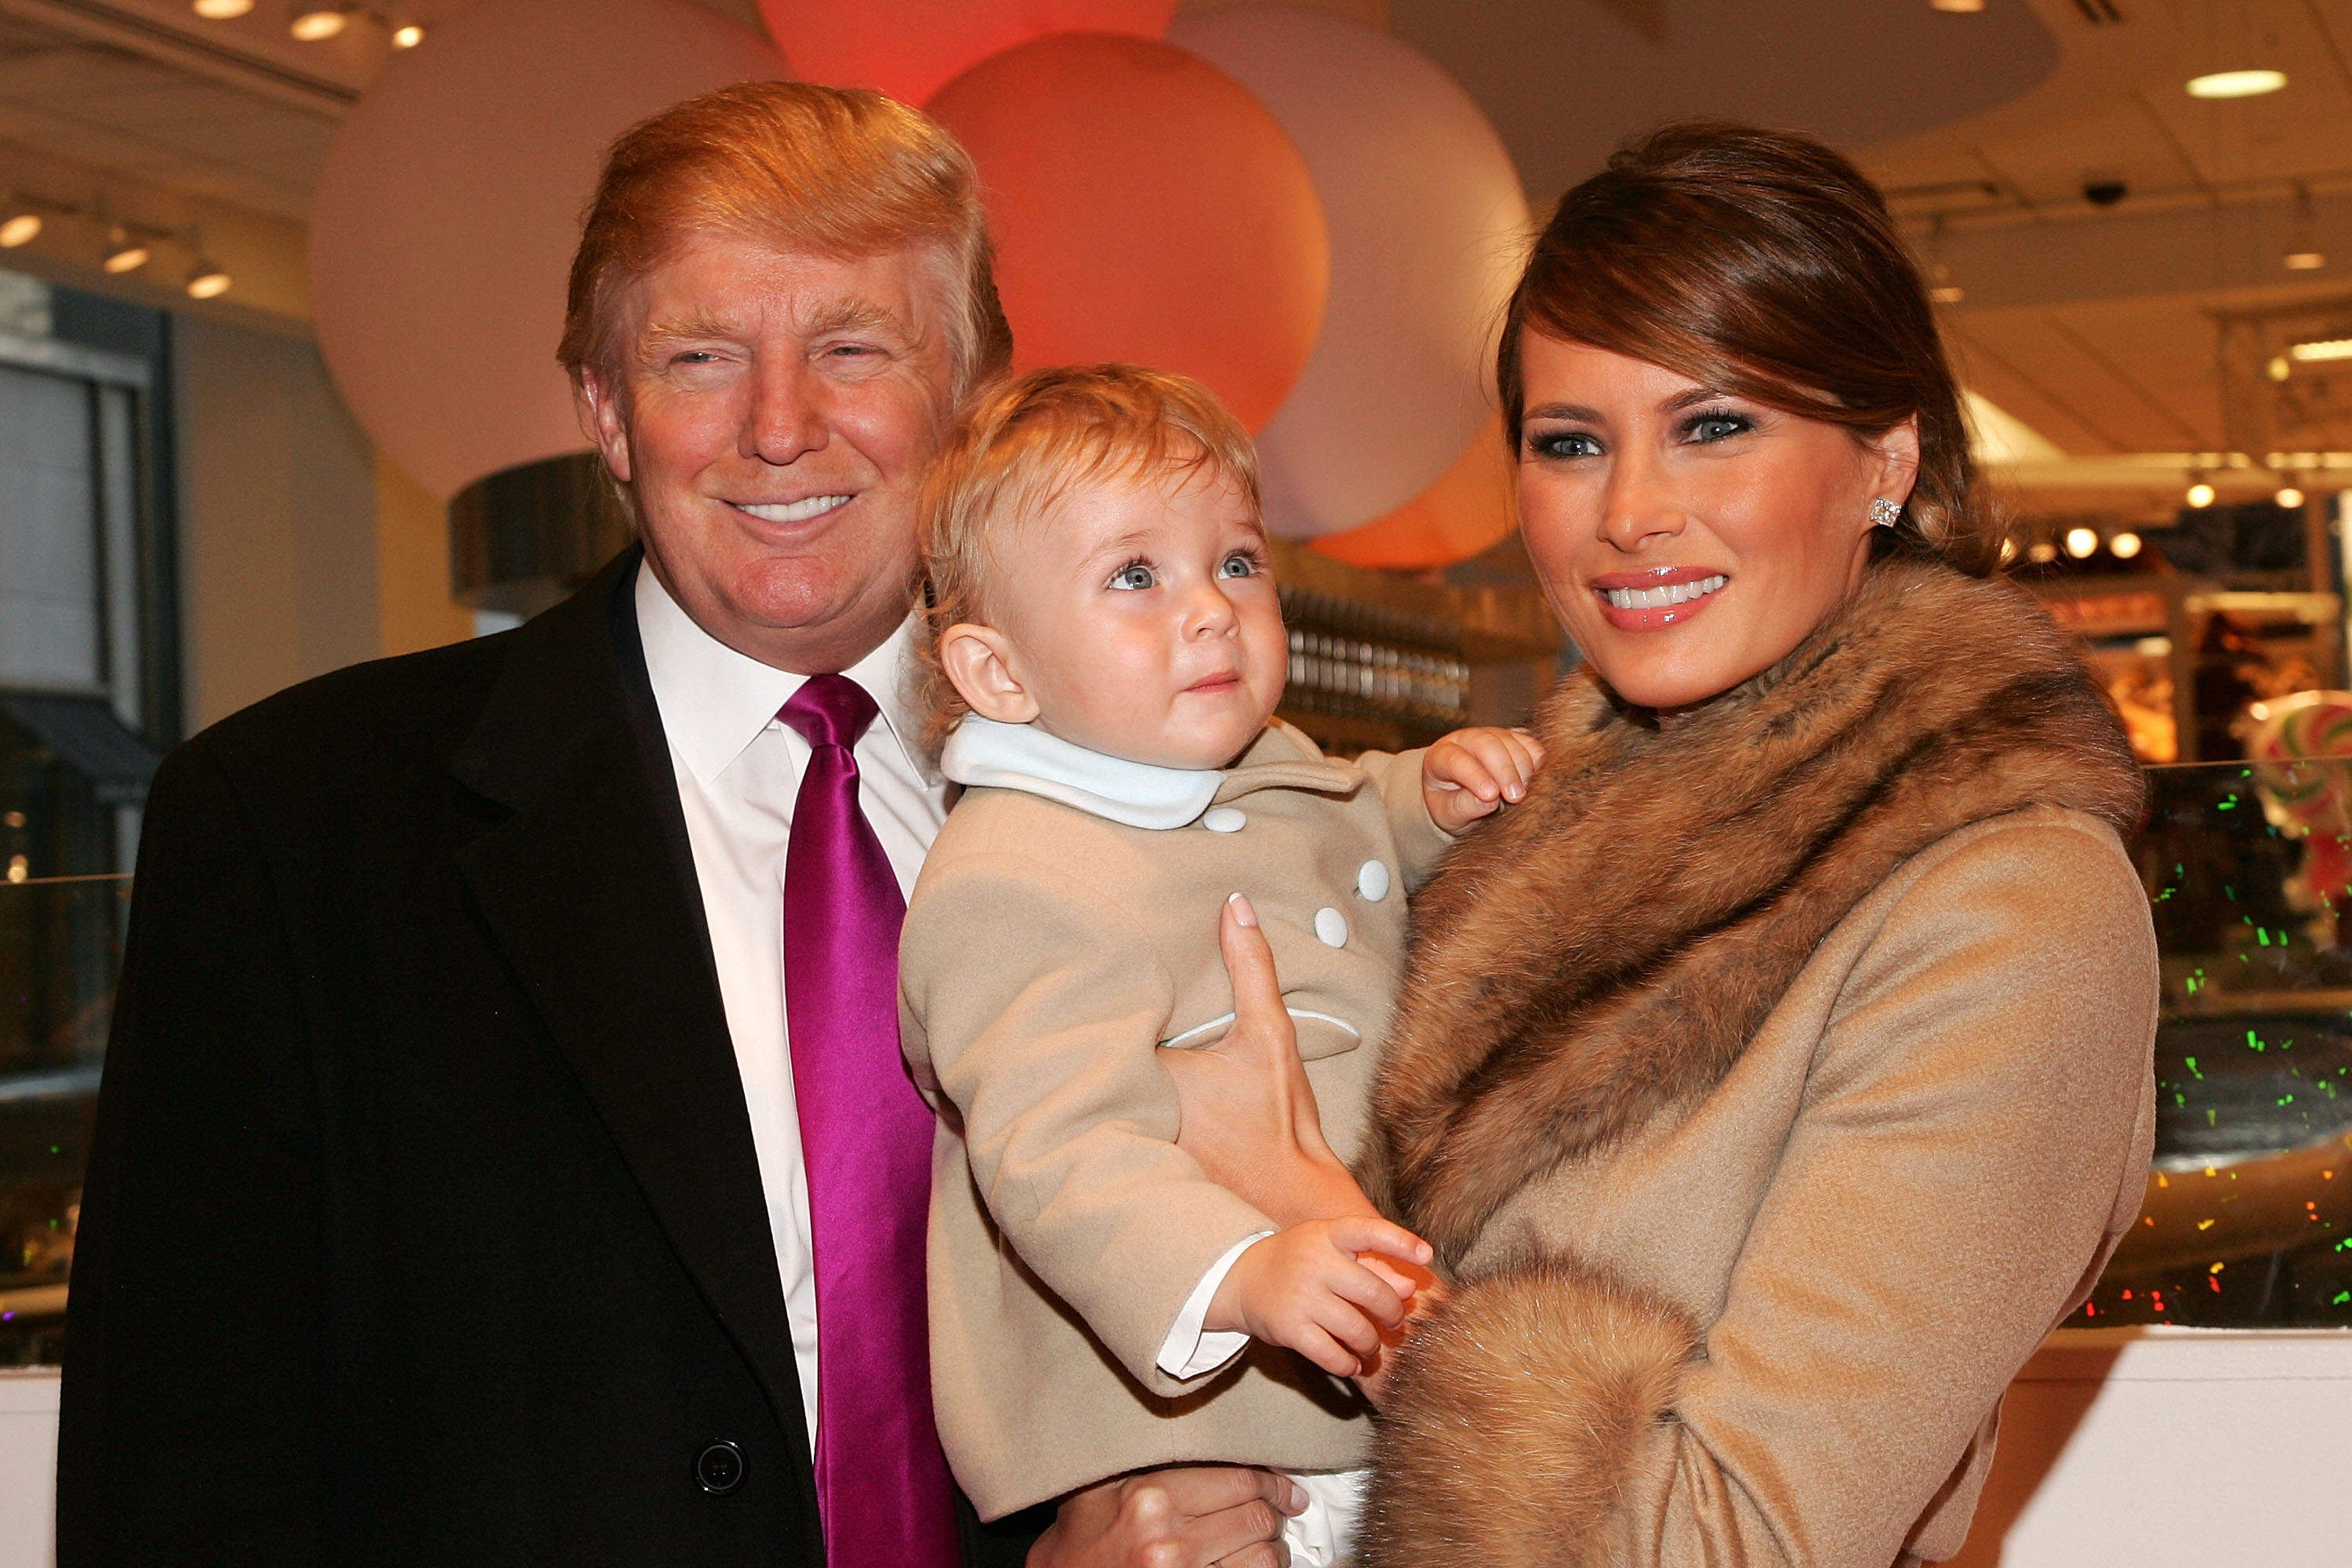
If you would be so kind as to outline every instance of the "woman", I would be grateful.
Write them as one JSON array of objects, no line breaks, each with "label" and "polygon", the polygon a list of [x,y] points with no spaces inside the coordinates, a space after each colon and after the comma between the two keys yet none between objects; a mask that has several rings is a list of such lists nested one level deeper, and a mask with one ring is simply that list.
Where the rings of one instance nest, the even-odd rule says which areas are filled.
[{"label": "woman", "polygon": [[[1988,1468],[2001,1391],[2046,1333],[2079,1303],[2138,1205],[2152,1136],[2156,958],[2145,898],[2120,842],[2142,802],[2131,752],[2063,636],[2023,594],[1990,580],[2001,536],[1972,475],[1957,393],[1919,279],[1880,199],[1848,161],[1808,139],[1693,124],[1656,133],[1564,198],[1511,301],[1497,367],[1529,557],[1586,666],[1538,715],[1549,758],[1528,801],[1475,833],[1417,905],[1417,950],[1376,1105],[1386,1154],[1367,1185],[1434,1247],[1454,1289],[1403,1344],[1390,1376],[1361,1561],[1381,1565],[1805,1563],[1883,1568],[1956,1552]],[[1187,1139],[1216,1174],[1278,1214],[1332,1173],[1284,1059],[1264,946],[1228,924],[1244,1022],[1219,1058],[1183,1072]]]}]

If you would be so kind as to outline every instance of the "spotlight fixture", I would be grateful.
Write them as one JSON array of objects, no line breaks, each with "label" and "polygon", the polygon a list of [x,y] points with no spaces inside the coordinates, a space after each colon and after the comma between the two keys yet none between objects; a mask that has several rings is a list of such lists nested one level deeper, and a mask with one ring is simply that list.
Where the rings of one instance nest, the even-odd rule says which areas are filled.
[{"label": "spotlight fixture", "polygon": [[391,43],[395,48],[404,49],[413,48],[423,41],[425,35],[424,27],[412,22],[396,26],[390,35]]},{"label": "spotlight fixture", "polygon": [[193,0],[192,8],[198,16],[210,20],[227,20],[238,18],[250,13],[254,6],[254,0]]},{"label": "spotlight fixture", "polygon": [[1966,299],[1965,288],[1952,281],[1949,267],[1938,262],[1932,268],[1929,298],[1933,303],[1940,305],[1958,304]]},{"label": "spotlight fixture", "polygon": [[2028,547],[2026,553],[2029,562],[2038,564],[2046,564],[2055,560],[2058,551],[2055,545],[2046,541],[2038,541]]},{"label": "spotlight fixture", "polygon": [[2096,531],[2085,526],[2076,526],[2066,532],[2063,542],[2067,553],[2076,559],[2086,559],[2097,550],[2100,541]]},{"label": "spotlight fixture", "polygon": [[110,275],[125,274],[142,267],[151,258],[152,251],[148,245],[133,237],[122,226],[115,226],[110,229],[101,264],[103,270]]},{"label": "spotlight fixture", "polygon": [[2115,534],[2108,542],[2108,550],[2118,559],[2128,560],[2137,556],[2142,551],[2143,542],[2137,533],[2126,531]]},{"label": "spotlight fixture", "polygon": [[2208,100],[2237,99],[2263,95],[2281,90],[2289,84],[2284,72],[2269,68],[2242,68],[2208,73],[2192,79],[2185,84],[2187,92],[2192,97]]},{"label": "spotlight fixture", "polygon": [[1984,0],[1930,0],[1931,7],[1940,12],[1955,14],[1979,14],[1984,8]]},{"label": "spotlight fixture", "polygon": [[2265,373],[2268,379],[2275,383],[2284,383],[2292,375],[2293,363],[2287,355],[2273,355],[2265,364]]},{"label": "spotlight fixture", "polygon": [[2293,362],[2304,363],[2320,363],[2352,359],[2352,336],[2330,339],[2302,342],[2289,346],[2288,356]]},{"label": "spotlight fixture", "polygon": [[2299,180],[2294,186],[2295,222],[2294,235],[2283,258],[2284,266],[2289,270],[2314,270],[2326,267],[2326,257],[2319,247],[2315,237],[2315,215],[2308,186]]},{"label": "spotlight fixture", "polygon": [[217,264],[200,256],[192,265],[184,284],[185,292],[194,299],[207,300],[215,298],[226,292],[233,284],[230,275]]},{"label": "spotlight fixture", "polygon": [[289,22],[289,31],[292,37],[300,42],[322,41],[335,37],[344,31],[349,22],[349,12],[341,6],[315,6],[298,12]]},{"label": "spotlight fixture", "polygon": [[2200,476],[2194,479],[2186,492],[2185,500],[2190,508],[2201,510],[2211,506],[2217,498],[2214,487]]},{"label": "spotlight fixture", "polygon": [[2273,498],[2274,504],[2282,509],[2295,510],[2302,508],[2305,501],[2305,494],[2301,489],[2291,483],[2283,486],[2277,489]]},{"label": "spotlight fixture", "polygon": [[39,214],[18,207],[0,221],[0,248],[16,248],[29,243],[42,232],[46,221]]}]

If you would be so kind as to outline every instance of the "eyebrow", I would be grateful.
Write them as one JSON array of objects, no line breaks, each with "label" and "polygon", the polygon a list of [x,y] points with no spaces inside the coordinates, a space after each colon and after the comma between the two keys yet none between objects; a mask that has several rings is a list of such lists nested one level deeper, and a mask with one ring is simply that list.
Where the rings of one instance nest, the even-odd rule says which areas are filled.
[{"label": "eyebrow", "polygon": [[[1560,403],[1549,403],[1528,408],[1523,412],[1522,420],[1554,419],[1593,424],[1606,424],[1606,418],[1600,411],[1587,405]],[[1697,385],[1670,397],[1660,405],[1662,412],[1675,413],[1706,403],[1724,399],[1728,395],[1717,388]]]}]

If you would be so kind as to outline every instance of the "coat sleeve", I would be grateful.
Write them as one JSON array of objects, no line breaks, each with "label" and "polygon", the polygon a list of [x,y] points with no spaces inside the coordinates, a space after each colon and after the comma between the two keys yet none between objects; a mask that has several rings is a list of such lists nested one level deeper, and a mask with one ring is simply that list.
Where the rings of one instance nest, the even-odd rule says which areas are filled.
[{"label": "coat sleeve", "polygon": [[1358,756],[1356,764],[1370,774],[1380,797],[1399,854],[1401,877],[1407,893],[1416,890],[1432,877],[1456,841],[1435,825],[1429,810],[1421,775],[1426,747],[1397,753],[1369,752]]},{"label": "coat sleeve", "polygon": [[1897,900],[1848,979],[1826,1026],[1791,1135],[1704,1342],[1673,1308],[1562,1261],[1492,1276],[1462,1289],[1401,1361],[1379,1448],[1365,1562],[1373,1568],[1541,1561],[1685,1568],[1727,1562],[1808,1568],[1885,1568],[1936,1512],[1939,1536],[1964,1523],[1970,1500],[1941,1497],[2014,1373],[2087,1288],[2126,1191],[2136,1200],[2147,1158],[2157,962],[2143,890],[2112,838],[2046,823],[1990,832],[1932,868]]},{"label": "coat sleeve", "polygon": [[315,1106],[294,963],[261,847],[225,773],[200,738],[168,759],[149,797],[122,971],[98,1105],[69,1300],[58,1474],[58,1560],[64,1567],[216,1560],[270,1565],[324,1563],[322,1516],[320,1173]]},{"label": "coat sleeve", "polygon": [[1189,1391],[1154,1363],[1186,1300],[1219,1257],[1253,1234],[1279,1228],[1247,1202],[1213,1183],[1176,1142],[1180,1120],[1174,1084],[1155,1052],[1172,1004],[1174,984],[1141,930],[1108,899],[1031,862],[1007,856],[966,856],[919,888],[902,939],[901,967],[910,1045],[958,1115],[976,1185],[1006,1241],[1136,1379],[1167,1397]]}]

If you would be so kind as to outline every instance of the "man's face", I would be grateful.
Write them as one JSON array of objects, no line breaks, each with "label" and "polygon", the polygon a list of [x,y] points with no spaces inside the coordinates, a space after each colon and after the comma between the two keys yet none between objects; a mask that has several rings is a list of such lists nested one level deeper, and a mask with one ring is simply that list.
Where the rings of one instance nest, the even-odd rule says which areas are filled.
[{"label": "man's face", "polygon": [[624,302],[618,384],[592,369],[583,388],[586,412],[609,469],[633,489],[647,562],[665,588],[705,631],[751,658],[800,674],[839,671],[871,651],[904,619],[915,554],[919,480],[950,409],[950,355],[940,268],[928,252],[904,249],[851,260],[794,253],[732,237],[700,237],[634,284]]}]

